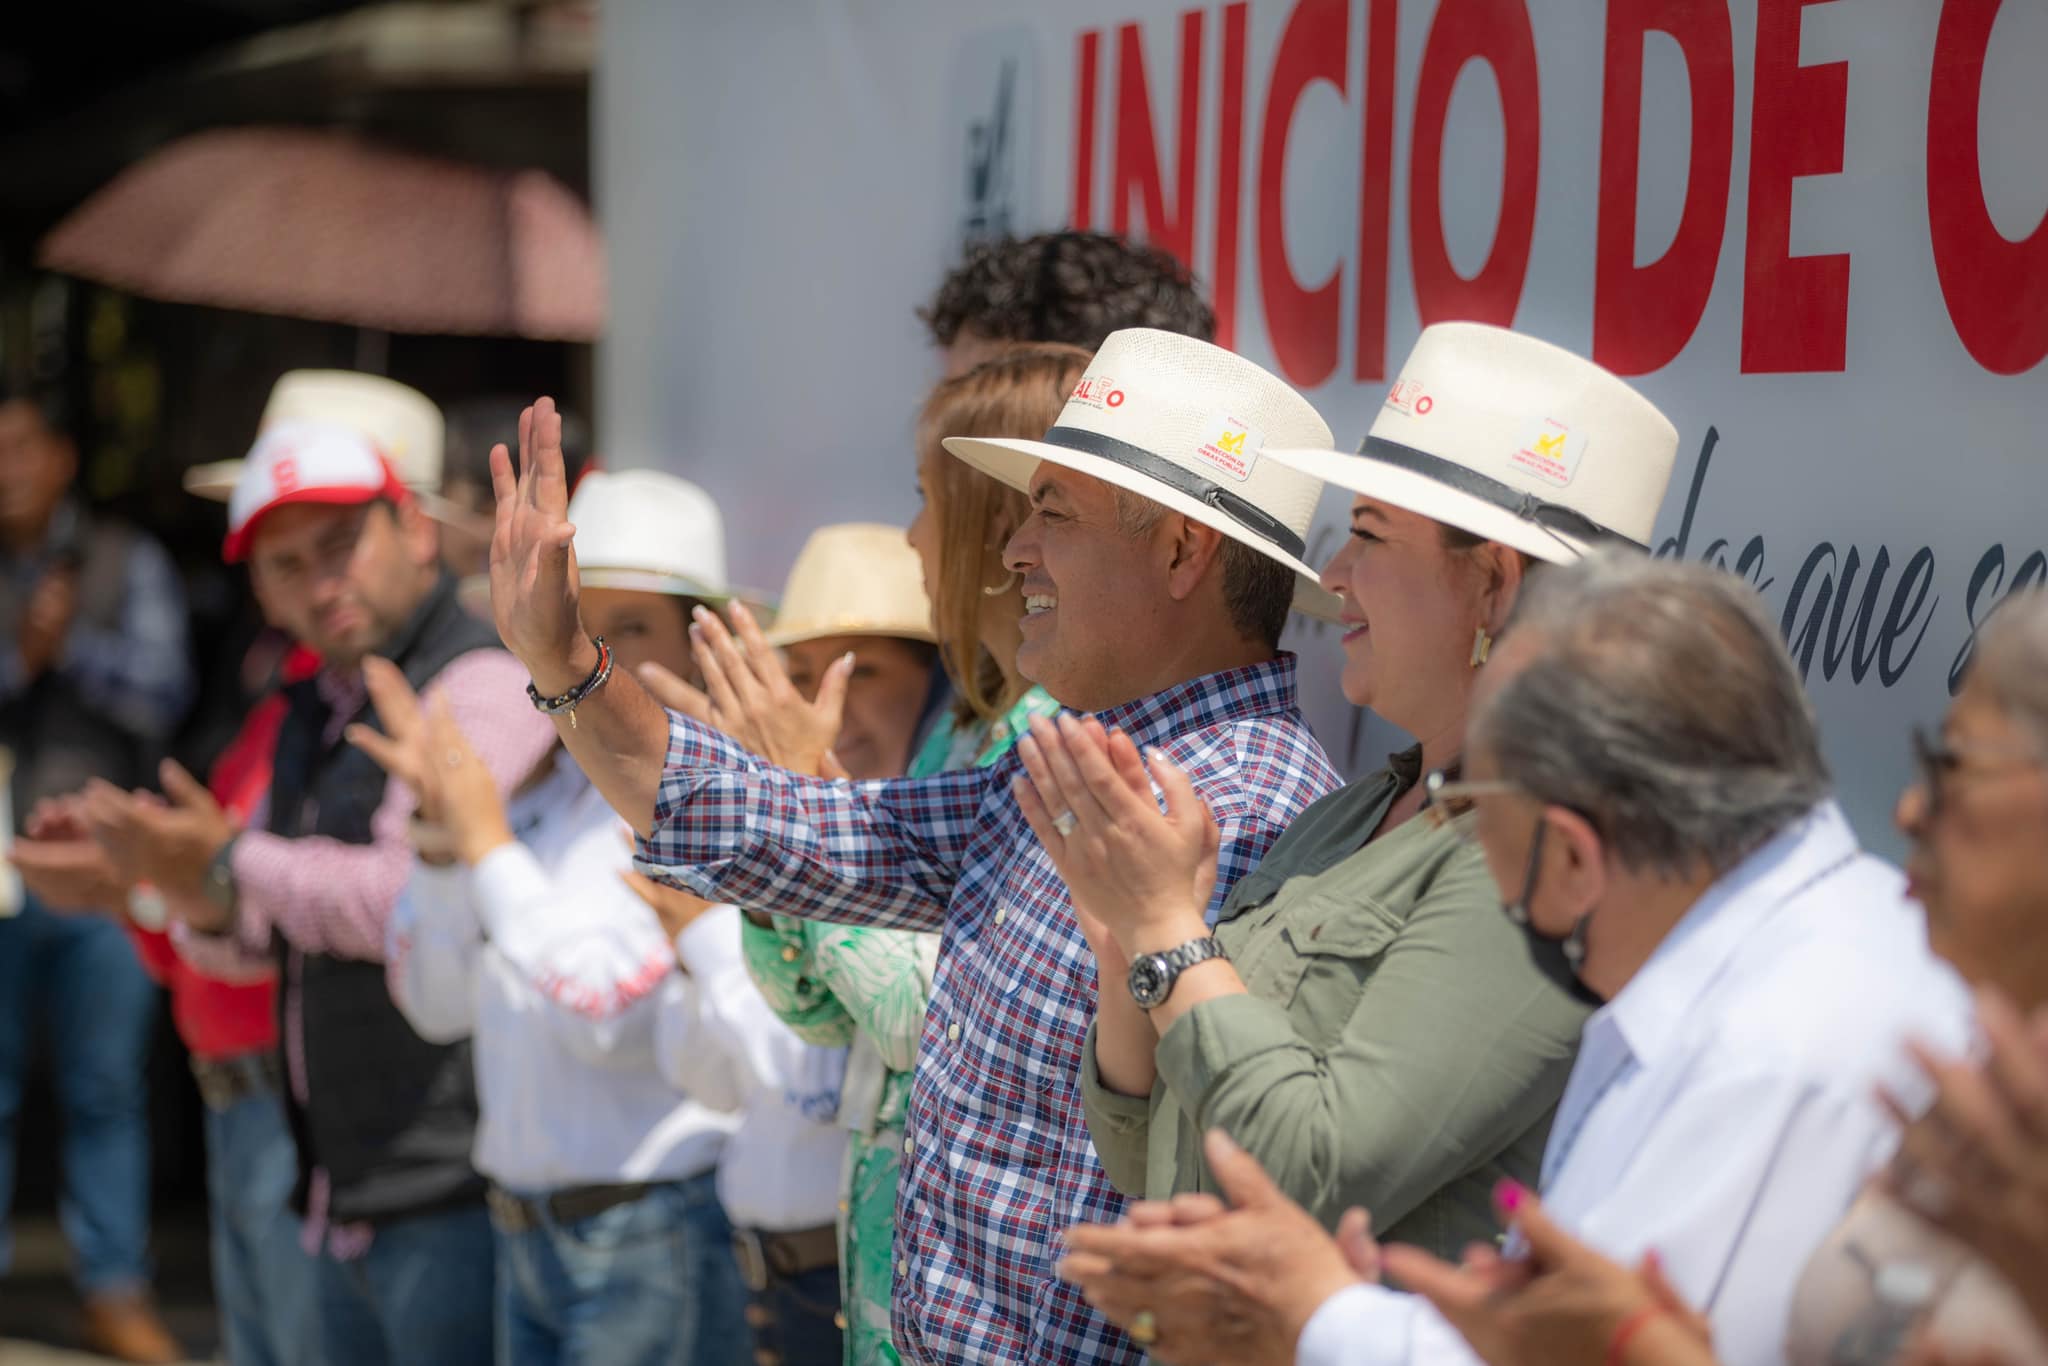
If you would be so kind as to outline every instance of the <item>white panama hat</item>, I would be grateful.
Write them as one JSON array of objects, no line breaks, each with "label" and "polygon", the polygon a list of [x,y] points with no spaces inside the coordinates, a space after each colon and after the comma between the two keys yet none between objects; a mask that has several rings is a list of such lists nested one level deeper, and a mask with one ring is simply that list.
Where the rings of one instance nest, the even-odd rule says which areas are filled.
[{"label": "white panama hat", "polygon": [[[737,598],[765,611],[772,610],[772,597],[728,583],[723,517],[714,499],[698,485],[666,472],[648,469],[610,471],[587,468],[578,481],[565,513],[576,529],[573,546],[582,587],[649,592],[698,599],[717,606]],[[490,576],[486,573],[466,577],[458,587],[464,606],[477,616],[490,617]]]},{"label": "white panama hat", "polygon": [[[446,521],[452,509],[439,495],[443,470],[445,423],[439,408],[418,390],[381,376],[342,370],[297,370],[284,373],[274,385],[258,425],[258,437],[281,422],[307,421],[351,428],[368,439],[397,472],[427,515]],[[183,486],[189,493],[214,501],[228,502],[243,471],[245,459],[237,458],[193,466],[184,473]]]},{"label": "white panama hat", "polygon": [[1295,608],[1318,615],[1335,616],[1336,600],[1318,585],[1318,571],[1305,564],[1306,537],[1323,488],[1318,478],[1265,458],[1274,447],[1320,447],[1333,443],[1328,428],[1310,404],[1283,381],[1230,351],[1185,336],[1151,329],[1125,329],[1108,336],[1043,440],[948,437],[942,443],[950,453],[1005,484],[1026,491],[1040,462],[1051,462],[1122,488],[1191,518],[1284,565],[1297,575]]},{"label": "white panama hat", "polygon": [[576,527],[574,546],[580,581],[584,586],[661,593],[723,602],[736,595],[728,583],[724,526],[718,505],[703,488],[674,475],[648,468],[616,471],[590,470],[582,476],[568,505],[567,517]]},{"label": "white panama hat", "polygon": [[883,635],[934,643],[931,605],[923,588],[921,563],[901,528],[881,524],[853,523],[823,526],[813,532],[798,555],[784,588],[780,610],[765,638],[778,647],[839,635]]},{"label": "white panama hat", "polygon": [[1383,501],[1550,562],[1568,563],[1601,546],[1629,545],[1646,550],[1673,468],[1679,435],[1671,422],[1636,390],[1598,365],[1558,346],[1501,327],[1452,321],[1424,328],[1356,455],[1325,449],[1269,449],[1269,458],[1339,487]]}]

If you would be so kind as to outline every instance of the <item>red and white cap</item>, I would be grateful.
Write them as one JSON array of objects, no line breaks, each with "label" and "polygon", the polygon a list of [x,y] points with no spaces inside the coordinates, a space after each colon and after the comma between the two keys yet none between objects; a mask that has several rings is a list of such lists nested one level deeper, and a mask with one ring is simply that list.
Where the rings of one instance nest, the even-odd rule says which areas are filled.
[{"label": "red and white cap", "polygon": [[393,467],[363,435],[346,427],[324,422],[286,421],[266,428],[249,454],[228,501],[228,532],[223,545],[223,558],[231,564],[246,559],[253,530],[264,515],[278,506],[296,503],[351,505],[383,498],[402,505],[411,495]]}]

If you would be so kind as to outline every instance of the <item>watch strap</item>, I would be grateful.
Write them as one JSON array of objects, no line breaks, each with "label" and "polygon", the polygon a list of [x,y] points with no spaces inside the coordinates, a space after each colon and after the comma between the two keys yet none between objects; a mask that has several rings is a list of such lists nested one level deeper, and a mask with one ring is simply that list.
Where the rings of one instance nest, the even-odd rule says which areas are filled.
[{"label": "watch strap", "polygon": [[1161,978],[1157,992],[1149,995],[1136,989],[1134,976],[1133,996],[1141,1007],[1148,1010],[1155,1008],[1168,999],[1179,976],[1188,969],[1200,963],[1214,959],[1228,959],[1228,953],[1212,933],[1204,935],[1161,953],[1143,956],[1140,961],[1149,961],[1157,966]]},{"label": "watch strap", "polygon": [[239,832],[230,837],[217,851],[209,863],[204,880],[204,888],[207,898],[232,915],[238,908],[238,888],[232,866],[233,853],[239,840]]}]

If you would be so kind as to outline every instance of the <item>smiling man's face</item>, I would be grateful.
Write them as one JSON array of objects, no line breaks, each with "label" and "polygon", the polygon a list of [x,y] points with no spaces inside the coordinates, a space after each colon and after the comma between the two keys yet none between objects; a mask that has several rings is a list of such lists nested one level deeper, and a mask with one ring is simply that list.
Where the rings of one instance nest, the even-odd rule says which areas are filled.
[{"label": "smiling man's face", "polygon": [[1033,510],[1005,547],[1006,564],[1021,575],[1026,611],[1017,663],[1021,675],[1044,686],[1055,699],[1078,710],[1100,710],[1144,694],[1155,667],[1153,639],[1158,618],[1169,600],[1166,577],[1172,557],[1163,542],[1174,519],[1167,518],[1149,531],[1131,535],[1119,520],[1116,490],[1102,481],[1046,462],[1033,474],[1029,487]]}]

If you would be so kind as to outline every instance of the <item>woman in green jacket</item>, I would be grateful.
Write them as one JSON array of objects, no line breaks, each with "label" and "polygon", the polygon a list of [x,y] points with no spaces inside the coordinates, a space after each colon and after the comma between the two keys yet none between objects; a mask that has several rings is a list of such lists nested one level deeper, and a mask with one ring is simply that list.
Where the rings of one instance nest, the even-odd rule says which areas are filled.
[{"label": "woman in green jacket", "polygon": [[[1427,805],[1430,773],[1456,774],[1472,689],[1534,562],[1569,560],[1620,523],[1634,540],[1647,538],[1675,453],[1676,431],[1625,384],[1566,351],[1495,328],[1449,323],[1425,331],[1361,453],[1263,453],[1354,491],[1349,539],[1324,570],[1323,585],[1340,596],[1345,697],[1409,732],[1416,746],[1308,809],[1223,901],[1210,935],[1215,824],[1173,765],[1075,717],[1037,725],[1019,749],[1029,777],[1018,797],[1071,889],[1099,967],[1099,1014],[1084,1056],[1081,1087],[1093,1143],[1113,1183],[1133,1198],[1215,1189],[1200,1153],[1203,1132],[1221,1126],[1296,1199],[1332,1228],[1349,1206],[1369,1208],[1377,1235],[1452,1255],[1495,1232],[1489,1194],[1503,1177],[1533,1185],[1589,1001],[1575,990],[1566,961],[1506,917],[1465,815]],[[1543,451],[1551,428],[1567,432],[1568,483],[1515,457]]]},{"label": "woman in green jacket", "polygon": [[[1015,671],[1022,588],[1001,564],[1001,548],[1027,511],[1024,497],[943,453],[942,436],[1034,437],[1051,425],[1089,362],[1089,352],[1061,344],[1027,344],[1007,348],[968,372],[940,383],[928,398],[918,428],[918,484],[924,505],[907,536],[922,565],[940,655],[954,695],[909,767],[911,777],[994,763],[1008,754],[1030,719],[1056,713],[1056,703]],[[848,1363],[898,1363],[891,1339],[892,1239],[904,1113],[936,957],[937,936],[749,914],[741,942],[749,969],[775,1011],[808,1043],[852,1046],[841,1113],[852,1129],[841,1231],[842,1296]],[[783,705],[764,707],[770,688],[728,690],[729,708],[747,716],[729,727],[741,741],[789,767],[832,770],[834,757],[823,756],[840,726],[836,707],[816,705],[822,670],[791,652],[789,684],[774,692]],[[706,630],[711,672],[752,669],[714,622]]]}]

